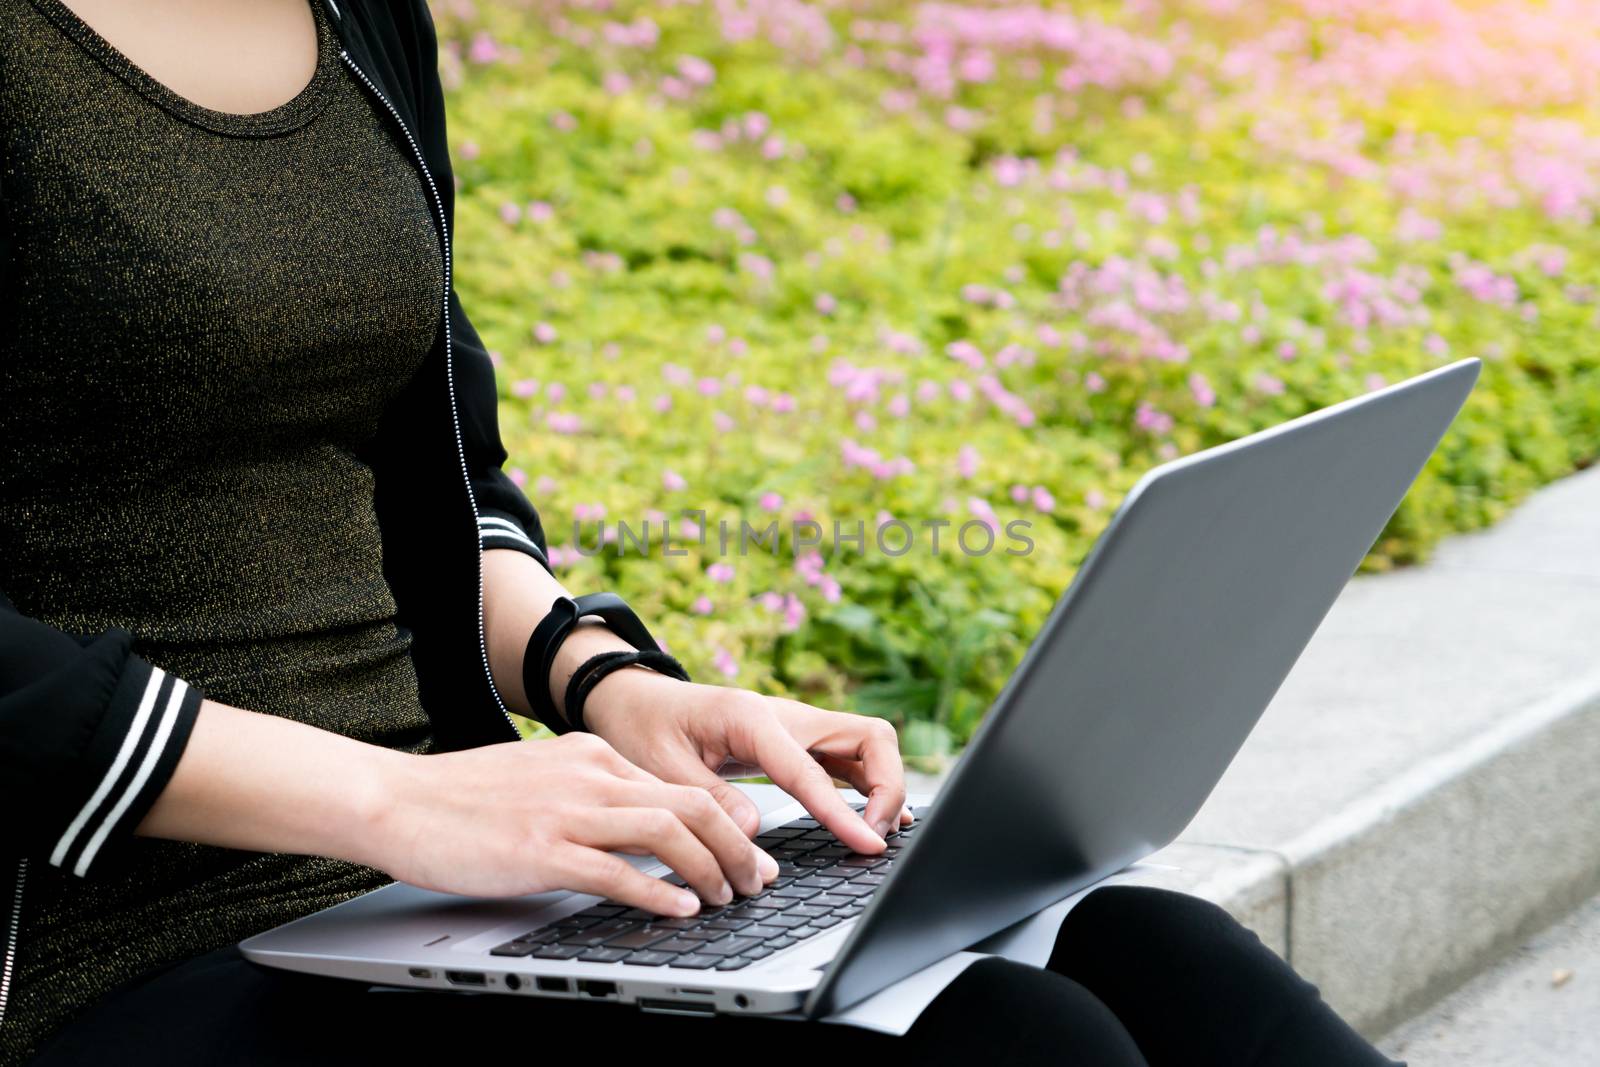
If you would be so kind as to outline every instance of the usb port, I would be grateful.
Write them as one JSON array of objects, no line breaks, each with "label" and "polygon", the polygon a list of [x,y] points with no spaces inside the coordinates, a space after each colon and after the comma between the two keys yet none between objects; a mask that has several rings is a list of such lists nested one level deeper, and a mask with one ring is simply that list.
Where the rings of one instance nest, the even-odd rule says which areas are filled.
[{"label": "usb port", "polygon": [[485,986],[487,982],[486,975],[480,972],[446,971],[445,976],[448,982],[455,985],[468,986]]}]

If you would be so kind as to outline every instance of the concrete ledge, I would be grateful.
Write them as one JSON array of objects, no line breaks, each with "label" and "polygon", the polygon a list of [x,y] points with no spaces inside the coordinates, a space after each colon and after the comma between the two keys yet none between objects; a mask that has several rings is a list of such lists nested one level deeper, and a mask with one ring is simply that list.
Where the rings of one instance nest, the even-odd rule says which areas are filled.
[{"label": "concrete ledge", "polygon": [[1543,490],[1497,528],[1452,540],[1426,566],[1352,582],[1207,804],[1178,842],[1151,857],[1159,882],[1224,905],[1321,988],[1328,1001],[1367,1035],[1378,1035],[1443,995],[1600,888],[1600,573],[1600,469]]}]

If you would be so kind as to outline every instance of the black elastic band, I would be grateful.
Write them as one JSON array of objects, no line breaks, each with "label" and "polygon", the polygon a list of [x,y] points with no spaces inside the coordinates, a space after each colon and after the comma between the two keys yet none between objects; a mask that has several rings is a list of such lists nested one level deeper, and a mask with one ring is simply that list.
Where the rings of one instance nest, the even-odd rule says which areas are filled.
[{"label": "black elastic band", "polygon": [[[661,671],[688,679],[680,664],[662,652],[644,624],[623,600],[615,594],[602,592],[572,598],[559,596],[531,634],[522,661],[524,690],[534,717],[558,735],[583,728],[556,709],[550,694],[551,673],[561,645],[583,617],[598,616],[618,636],[642,652],[663,656]],[[663,665],[670,660],[671,670]],[[655,666],[656,660],[646,665]]]},{"label": "black elastic band", "polygon": [[608,675],[631,666],[644,666],[681,681],[688,681],[688,673],[675,658],[660,649],[648,650],[612,650],[595,655],[580,665],[570,678],[565,697],[565,713],[572,730],[588,730],[583,718],[583,710],[590,692]]}]

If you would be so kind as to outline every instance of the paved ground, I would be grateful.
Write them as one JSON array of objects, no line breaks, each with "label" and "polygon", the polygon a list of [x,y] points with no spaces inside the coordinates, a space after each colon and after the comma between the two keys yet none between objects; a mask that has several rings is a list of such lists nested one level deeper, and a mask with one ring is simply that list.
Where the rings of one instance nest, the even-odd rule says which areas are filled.
[{"label": "paved ground", "polygon": [[1410,1067],[1439,1067],[1469,1064],[1473,1067],[1589,1067],[1600,1063],[1600,898],[1594,898],[1566,920],[1543,933],[1417,1019],[1403,1025],[1383,1039],[1382,1046],[1389,1055],[1406,1060]]}]

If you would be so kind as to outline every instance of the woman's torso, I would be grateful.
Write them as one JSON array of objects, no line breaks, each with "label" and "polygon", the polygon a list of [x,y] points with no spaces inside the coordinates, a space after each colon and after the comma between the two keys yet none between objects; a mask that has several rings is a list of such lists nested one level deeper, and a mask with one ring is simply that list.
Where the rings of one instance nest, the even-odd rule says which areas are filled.
[{"label": "woman's torso", "polygon": [[[384,408],[419,368],[439,326],[443,280],[439,243],[421,183],[368,99],[343,68],[327,17],[314,5],[320,51],[312,81],[287,104],[256,115],[221,115],[180,98],[127,61],[57,0],[0,0],[0,177],[11,244],[0,382],[0,586],[22,612],[69,632],[132,631],[135,651],[222,702],[289,717],[375,743],[420,752],[430,739],[409,654],[410,634],[396,627],[364,450]],[[15,977],[0,1052],[54,1026],[84,1002],[134,974],[229,942],[383,883],[379,873],[345,863],[141,840],[122,866],[78,879],[36,860],[30,867]]]}]

